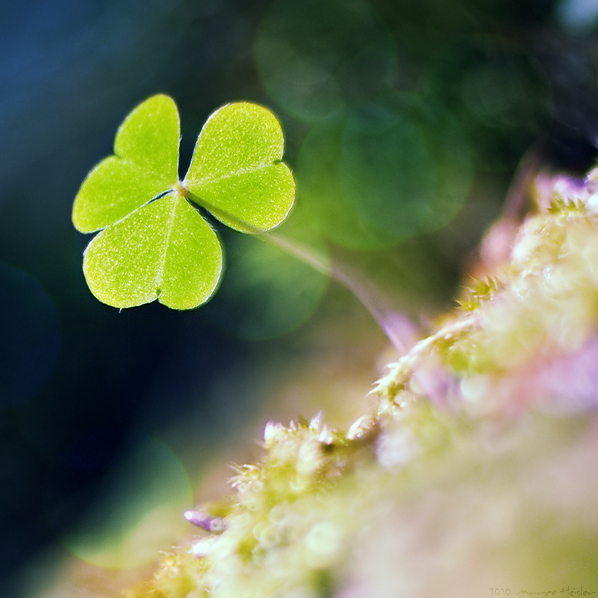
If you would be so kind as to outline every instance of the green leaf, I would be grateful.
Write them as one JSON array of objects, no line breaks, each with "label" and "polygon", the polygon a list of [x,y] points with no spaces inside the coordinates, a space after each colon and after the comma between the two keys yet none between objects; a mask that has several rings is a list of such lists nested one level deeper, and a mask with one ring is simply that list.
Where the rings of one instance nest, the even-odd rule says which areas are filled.
[{"label": "green leaf", "polygon": [[74,202],[73,219],[76,228],[82,232],[102,231],[88,244],[84,258],[84,273],[91,291],[100,301],[118,308],[133,307],[156,300],[173,309],[191,309],[207,301],[218,286],[223,264],[222,248],[215,232],[193,205],[191,200],[214,213],[222,222],[244,232],[257,232],[275,227],[287,216],[294,199],[294,182],[288,167],[280,162],[283,149],[283,137],[278,121],[267,109],[249,103],[231,104],[214,113],[204,128],[197,144],[188,179],[192,188],[178,182],[178,160],[180,129],[178,112],[174,100],[161,94],[145,101],[132,111],[117,131],[114,146],[115,154],[101,161],[87,176]]},{"label": "green leaf", "polygon": [[290,170],[281,160],[283,154],[284,140],[282,130],[276,117],[266,108],[252,103],[241,102],[224,106],[215,112],[204,125],[197,142],[191,164],[183,185],[193,194],[198,203],[226,225],[241,232],[251,233],[268,231],[282,222],[288,214],[293,204],[295,193],[295,184]]},{"label": "green leaf", "polygon": [[89,173],[76,196],[73,208],[73,223],[80,232],[95,232],[123,218],[159,194],[173,187],[178,179],[178,161],[180,128],[178,112],[175,103],[169,96],[157,95],[145,101],[132,111],[120,127],[115,138],[114,150],[116,155],[104,159]]},{"label": "green leaf", "polygon": [[220,243],[215,233],[208,224],[184,198],[177,194],[171,193],[144,207],[97,235],[87,247],[84,257],[84,272],[92,293],[102,302],[115,307],[133,307],[159,299],[160,303],[175,309],[191,309],[208,300],[216,289],[221,273],[223,260]]}]

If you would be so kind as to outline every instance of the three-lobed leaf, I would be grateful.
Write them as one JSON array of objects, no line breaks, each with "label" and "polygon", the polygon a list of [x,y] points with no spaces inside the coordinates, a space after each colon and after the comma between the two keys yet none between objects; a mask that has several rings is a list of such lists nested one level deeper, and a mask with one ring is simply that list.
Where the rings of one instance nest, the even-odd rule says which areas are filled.
[{"label": "three-lobed leaf", "polygon": [[250,233],[267,231],[281,223],[289,213],[294,201],[294,180],[288,167],[281,162],[284,140],[278,120],[266,108],[245,102],[226,105],[212,115],[200,133],[189,170],[183,183],[178,182],[178,162],[180,127],[178,112],[174,101],[169,96],[157,95],[145,101],[132,111],[118,130],[114,145],[114,155],[103,160],[89,173],[76,197],[73,209],[73,223],[80,232],[102,231],[89,243],[84,255],[84,273],[92,293],[102,302],[115,307],[132,307],[156,300],[173,309],[190,309],[207,301],[217,288],[223,265],[222,247],[216,233],[199,212],[198,207],[208,210],[220,221],[237,230]]}]

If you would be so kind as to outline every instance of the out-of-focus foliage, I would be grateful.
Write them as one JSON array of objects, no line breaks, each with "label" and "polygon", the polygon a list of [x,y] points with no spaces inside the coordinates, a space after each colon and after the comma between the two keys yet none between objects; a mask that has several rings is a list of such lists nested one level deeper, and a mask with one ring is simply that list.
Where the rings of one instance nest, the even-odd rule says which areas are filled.
[{"label": "out-of-focus foliage", "polygon": [[256,39],[255,53],[257,65],[268,93],[286,111],[299,119],[314,122],[342,108],[362,103],[393,89],[398,70],[398,56],[391,32],[370,4],[361,0],[334,0],[323,2],[308,0],[297,2],[290,0],[275,0],[268,9],[261,23]]},{"label": "out-of-focus foliage", "polygon": [[297,168],[299,199],[309,212],[312,227],[334,244],[361,251],[400,250],[400,244],[411,237],[422,238],[450,223],[471,198],[472,187],[483,175],[512,169],[532,142],[551,126],[554,116],[554,91],[541,59],[503,31],[517,16],[505,6],[498,22],[487,21],[489,8],[466,2],[389,3],[354,0],[347,2],[296,2],[277,0],[265,12],[255,40],[255,60],[262,82],[279,109],[303,123]]},{"label": "out-of-focus foliage", "polygon": [[[411,383],[414,370],[430,360],[441,359],[460,380],[461,408],[476,413],[511,414],[526,411],[540,400],[546,409],[551,407],[571,411],[596,406],[596,379],[591,362],[595,353],[596,311],[598,292],[598,274],[597,197],[594,171],[586,182],[557,176],[548,195],[549,204],[538,215],[528,218],[512,236],[509,246],[509,264],[500,264],[484,274],[491,278],[478,282],[465,291],[460,310],[448,318],[441,330],[391,367],[391,373],[379,383],[378,390],[391,400]],[[447,395],[442,402],[456,400]],[[539,188],[547,184],[538,179]]]},{"label": "out-of-focus foliage", "polygon": [[539,132],[552,116],[552,90],[540,63],[527,53],[517,43],[504,41],[497,37],[479,35],[456,41],[445,49],[435,60],[425,76],[425,88],[431,97],[439,99],[463,126],[476,151],[476,166],[483,170],[504,169],[504,157],[518,151],[516,144],[521,133]]},{"label": "out-of-focus foliage", "polygon": [[469,192],[473,176],[472,158],[469,143],[459,124],[440,105],[414,94],[393,94],[383,96],[351,112],[341,112],[320,122],[310,133],[302,147],[296,174],[301,182],[301,198],[313,219],[314,225],[325,236],[342,246],[361,250],[386,248],[408,238],[438,229],[449,222],[460,210]]}]

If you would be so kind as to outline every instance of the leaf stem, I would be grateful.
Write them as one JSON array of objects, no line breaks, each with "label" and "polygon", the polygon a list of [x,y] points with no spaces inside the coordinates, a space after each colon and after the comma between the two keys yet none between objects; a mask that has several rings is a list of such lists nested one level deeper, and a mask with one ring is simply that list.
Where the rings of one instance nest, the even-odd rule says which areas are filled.
[{"label": "leaf stem", "polygon": [[345,264],[333,259],[329,260],[323,258],[311,249],[286,237],[253,226],[222,210],[194,194],[186,188],[183,181],[176,184],[175,191],[197,206],[208,211],[218,219],[223,218],[235,224],[238,228],[249,232],[261,240],[287,252],[322,273],[331,277],[350,291],[367,310],[399,352],[403,354],[412,346],[415,335],[415,326],[406,315],[394,308],[388,298],[374,285]]}]

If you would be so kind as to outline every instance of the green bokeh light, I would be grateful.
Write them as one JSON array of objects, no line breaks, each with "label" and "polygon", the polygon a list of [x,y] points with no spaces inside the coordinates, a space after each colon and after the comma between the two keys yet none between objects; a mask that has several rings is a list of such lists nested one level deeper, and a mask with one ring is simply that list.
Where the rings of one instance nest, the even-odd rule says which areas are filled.
[{"label": "green bokeh light", "polygon": [[[64,546],[80,559],[97,566],[108,568],[127,569],[153,561],[159,550],[168,548],[187,527],[182,514],[191,503],[192,497],[191,487],[186,471],[177,456],[161,442],[148,436],[123,458],[118,467],[108,474],[95,488],[93,505],[71,531],[63,534],[61,540]],[[64,517],[64,513],[49,513],[50,522],[57,517]]]},{"label": "green bokeh light", "polygon": [[273,99],[288,113],[301,120],[314,122],[340,108],[361,103],[391,89],[397,77],[398,63],[395,44],[385,25],[371,6],[361,0],[329,0],[325,2],[318,0],[278,0],[268,10],[259,29],[255,45],[256,63],[264,85]]},{"label": "green bokeh light", "polygon": [[298,327],[310,317],[322,300],[328,286],[328,277],[303,260],[293,255],[297,249],[308,257],[316,255],[317,262],[326,266],[326,256],[322,247],[316,250],[294,240],[284,239],[283,246],[288,241],[293,250],[288,250],[254,237],[236,235],[227,239],[227,274],[224,278],[218,294],[212,302],[203,308],[203,313],[218,327],[236,336],[247,339],[258,340],[276,337],[287,333]]},{"label": "green bokeh light", "polygon": [[377,229],[393,235],[399,240],[414,235],[432,203],[436,182],[436,175],[431,150],[426,142],[425,133],[410,113],[411,106],[395,102],[377,102],[370,103],[356,111],[349,118],[343,135],[340,166],[339,171],[342,191],[356,211],[358,217]]},{"label": "green bokeh light", "polygon": [[512,167],[536,136],[552,119],[552,92],[548,80],[539,63],[527,52],[515,44],[492,36],[474,35],[460,40],[444,48],[425,76],[424,86],[431,96],[438,99],[460,122],[469,136],[475,149],[476,167],[484,171],[494,171]]},{"label": "green bokeh light", "polygon": [[357,109],[340,112],[316,125],[307,137],[301,149],[296,173],[298,181],[299,199],[321,233],[337,245],[358,250],[378,250],[390,247],[406,239],[438,229],[448,223],[459,211],[468,195],[473,179],[472,152],[458,122],[436,103],[417,94],[393,93],[384,96]]}]

